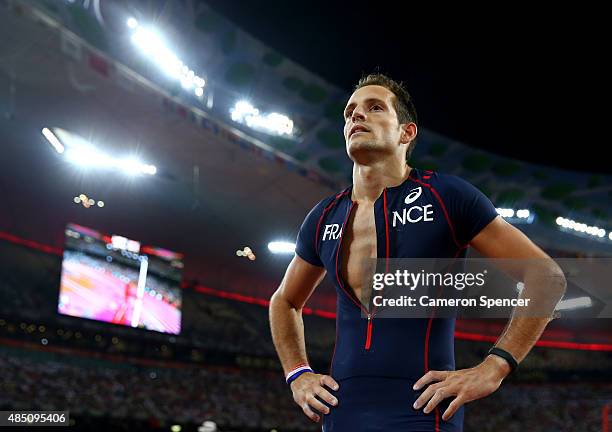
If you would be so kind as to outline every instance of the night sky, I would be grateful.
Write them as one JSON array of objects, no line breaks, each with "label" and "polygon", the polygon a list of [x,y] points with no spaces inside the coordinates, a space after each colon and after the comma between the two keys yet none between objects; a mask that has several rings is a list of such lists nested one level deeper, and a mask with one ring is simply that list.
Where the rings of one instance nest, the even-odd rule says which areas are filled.
[{"label": "night sky", "polygon": [[612,174],[606,147],[611,144],[604,130],[607,120],[607,98],[604,94],[604,64],[609,51],[605,46],[604,26],[597,21],[604,18],[601,11],[556,10],[538,11],[514,4],[506,10],[445,10],[441,3],[436,11],[413,10],[398,6],[409,2],[322,2],[205,0],[208,5],[269,46],[327,80],[349,91],[362,74],[378,70],[406,83],[415,101],[421,125],[470,145],[522,160],[570,169]]}]

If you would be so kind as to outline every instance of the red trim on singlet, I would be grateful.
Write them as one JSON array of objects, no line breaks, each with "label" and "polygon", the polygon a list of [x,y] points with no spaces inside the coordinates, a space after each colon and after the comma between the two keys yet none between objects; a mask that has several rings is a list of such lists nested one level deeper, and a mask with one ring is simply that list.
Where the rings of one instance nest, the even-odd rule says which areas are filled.
[{"label": "red trim on singlet", "polygon": [[383,205],[385,224],[386,251],[386,273],[388,273],[388,264],[390,253],[390,242],[389,238],[390,238],[388,218],[387,199],[387,190],[385,187],[383,194]]},{"label": "red trim on singlet", "polygon": [[338,318],[336,314],[335,321],[335,339],[333,352],[330,365],[329,372],[330,370],[329,374],[331,377],[333,370],[333,366],[335,358],[336,350],[338,343],[338,333],[339,335],[338,328]]},{"label": "red trim on singlet", "polygon": [[[385,248],[385,263],[386,273],[388,273],[390,252],[390,236],[388,219],[387,196],[387,189],[385,188],[383,192],[383,210],[385,222],[385,242],[386,240]],[[376,306],[373,306],[371,315],[368,321],[367,326],[367,331],[365,349],[370,350],[373,327],[373,321],[376,311]]]},{"label": "red trim on singlet", "polygon": [[425,338],[424,355],[424,364],[425,372],[426,374],[429,370],[428,364],[429,348],[429,340],[431,331],[431,327],[433,322],[433,317],[430,317],[428,321]]},{"label": "red trim on singlet", "polygon": [[453,240],[458,248],[463,248],[466,246],[460,244],[456,237],[455,232],[454,226],[443,201],[436,189],[431,185],[423,182],[417,179],[412,179],[414,178],[409,177],[409,179],[431,190],[434,195],[440,204],[450,229]]},{"label": "red trim on singlet", "polygon": [[[424,361],[425,373],[429,372],[429,367],[428,363],[429,357],[429,344],[431,329],[433,322],[434,316],[432,311],[432,316],[429,318],[426,332],[424,352]],[[440,414],[439,409],[437,406],[434,408],[435,414],[435,432],[440,432],[439,426],[440,420]],[[459,248],[455,256],[456,258],[457,254],[463,249]],[[439,295],[439,290],[438,295]]]},{"label": "red trim on singlet", "polygon": [[457,250],[454,256],[453,255],[453,259],[457,258],[461,252],[469,247],[469,244],[466,244],[461,247],[457,248]]},{"label": "red trim on singlet", "polygon": [[354,293],[352,296],[345,288],[340,276],[339,272],[339,268],[338,264],[340,251],[342,246],[342,242],[343,236],[345,232],[345,227],[354,206],[354,202],[351,202],[351,205],[348,211],[345,219],[342,225],[341,230],[338,246],[336,253],[335,267],[336,273],[336,278],[340,287],[353,302],[363,311],[367,314],[367,311],[359,301],[355,298]]},{"label": "red trim on singlet", "polygon": [[[457,258],[463,250],[467,248],[469,244],[461,245],[456,236],[454,226],[444,203],[440,195],[434,187],[419,180],[410,177],[410,179],[419,184],[430,189],[440,204],[449,227],[454,242],[457,247],[457,249],[453,259]],[[424,354],[424,365],[425,373],[429,372],[429,345],[434,316],[432,315],[428,321],[425,337]],[[440,432],[440,412],[439,407],[434,408],[435,414],[435,432]],[[423,176],[424,179],[428,179],[432,176],[431,175]],[[432,173],[430,170],[428,173]]]},{"label": "red trim on singlet", "polygon": [[462,248],[466,245],[461,245],[458,240],[456,236],[454,226],[451,219],[449,215],[446,207],[441,197],[435,188],[432,185],[431,190],[434,194],[440,203],[442,207],[444,213],[449,225],[453,239],[458,248]]},{"label": "red trim on singlet", "polygon": [[370,349],[372,336],[372,330],[373,322],[372,324],[373,318],[373,314],[368,320],[367,326],[366,335],[365,349],[368,350]]},{"label": "red trim on singlet", "polygon": [[347,190],[343,192],[336,195],[336,196],[328,206],[326,206],[321,215],[317,224],[316,230],[315,233],[315,250],[318,254],[318,248],[320,228],[322,222],[325,215],[335,204],[341,197],[347,194],[348,194],[349,190]]},{"label": "red trim on singlet", "polygon": [[[433,313],[432,311],[432,316],[429,318],[425,336],[424,357],[424,365],[425,372],[426,374],[429,370],[428,362],[429,358],[429,343],[430,335],[434,317]],[[462,247],[458,247],[453,259],[456,259],[459,255],[467,246],[466,244]],[[439,296],[440,291],[439,289],[438,296]]]}]

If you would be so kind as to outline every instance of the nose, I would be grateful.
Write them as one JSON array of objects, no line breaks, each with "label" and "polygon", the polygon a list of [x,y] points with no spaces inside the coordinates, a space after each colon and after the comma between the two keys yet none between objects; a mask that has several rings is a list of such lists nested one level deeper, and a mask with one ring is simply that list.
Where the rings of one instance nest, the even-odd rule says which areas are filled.
[{"label": "nose", "polygon": [[357,120],[361,120],[361,121],[365,120],[365,113],[364,108],[358,105],[354,109],[351,115],[351,119],[354,124]]}]

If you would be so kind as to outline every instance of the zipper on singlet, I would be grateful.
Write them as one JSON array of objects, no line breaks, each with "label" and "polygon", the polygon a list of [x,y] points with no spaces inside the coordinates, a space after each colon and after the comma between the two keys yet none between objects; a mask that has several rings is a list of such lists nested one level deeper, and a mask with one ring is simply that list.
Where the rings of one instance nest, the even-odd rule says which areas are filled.
[{"label": "zipper on singlet", "polygon": [[[385,220],[385,256],[386,262],[385,271],[388,272],[389,248],[390,247],[389,242],[388,214],[387,203],[387,188],[385,188],[383,192],[383,209]],[[366,333],[365,348],[366,352],[370,350],[372,337],[373,323],[373,319],[376,312],[375,305],[370,313],[367,314],[367,320],[368,318]]]},{"label": "zipper on singlet", "polygon": [[[386,262],[385,271],[388,272],[389,248],[390,247],[389,242],[388,214],[387,203],[387,188],[385,188],[383,192],[383,209],[385,220],[385,256]],[[365,347],[366,351],[370,350],[372,337],[373,323],[373,319],[376,312],[376,307],[374,306],[371,312],[366,315],[368,320],[367,325]]]},{"label": "zipper on singlet", "polygon": [[[375,309],[368,313],[359,300],[355,295],[353,291],[349,292],[345,288],[339,272],[339,258],[342,245],[342,236],[343,232],[341,232],[338,248],[336,252],[336,262],[335,266],[336,270],[336,278],[340,287],[347,295],[363,312],[367,312],[367,324],[365,346],[365,350],[369,351],[371,346],[373,321],[375,313]],[[385,221],[385,247],[386,251],[385,255],[386,261],[386,271],[388,271],[389,247],[388,208],[387,210],[387,188],[385,188],[383,192],[383,209]],[[352,210],[354,206],[354,202],[351,201],[351,205],[342,225],[343,229],[348,221]]]},{"label": "zipper on singlet", "polygon": [[365,350],[369,350],[371,345],[372,329],[372,322],[373,314],[369,313],[368,312],[367,319],[368,319],[365,346]]}]

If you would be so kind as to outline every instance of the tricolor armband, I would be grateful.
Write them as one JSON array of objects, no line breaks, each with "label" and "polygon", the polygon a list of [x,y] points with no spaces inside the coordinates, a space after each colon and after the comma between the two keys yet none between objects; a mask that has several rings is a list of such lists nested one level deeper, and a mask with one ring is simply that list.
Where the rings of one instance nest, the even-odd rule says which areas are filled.
[{"label": "tricolor armband", "polygon": [[304,363],[297,366],[290,371],[286,376],[286,380],[287,384],[291,384],[291,382],[298,378],[302,374],[307,372],[314,373],[314,372],[310,367],[309,365]]}]

